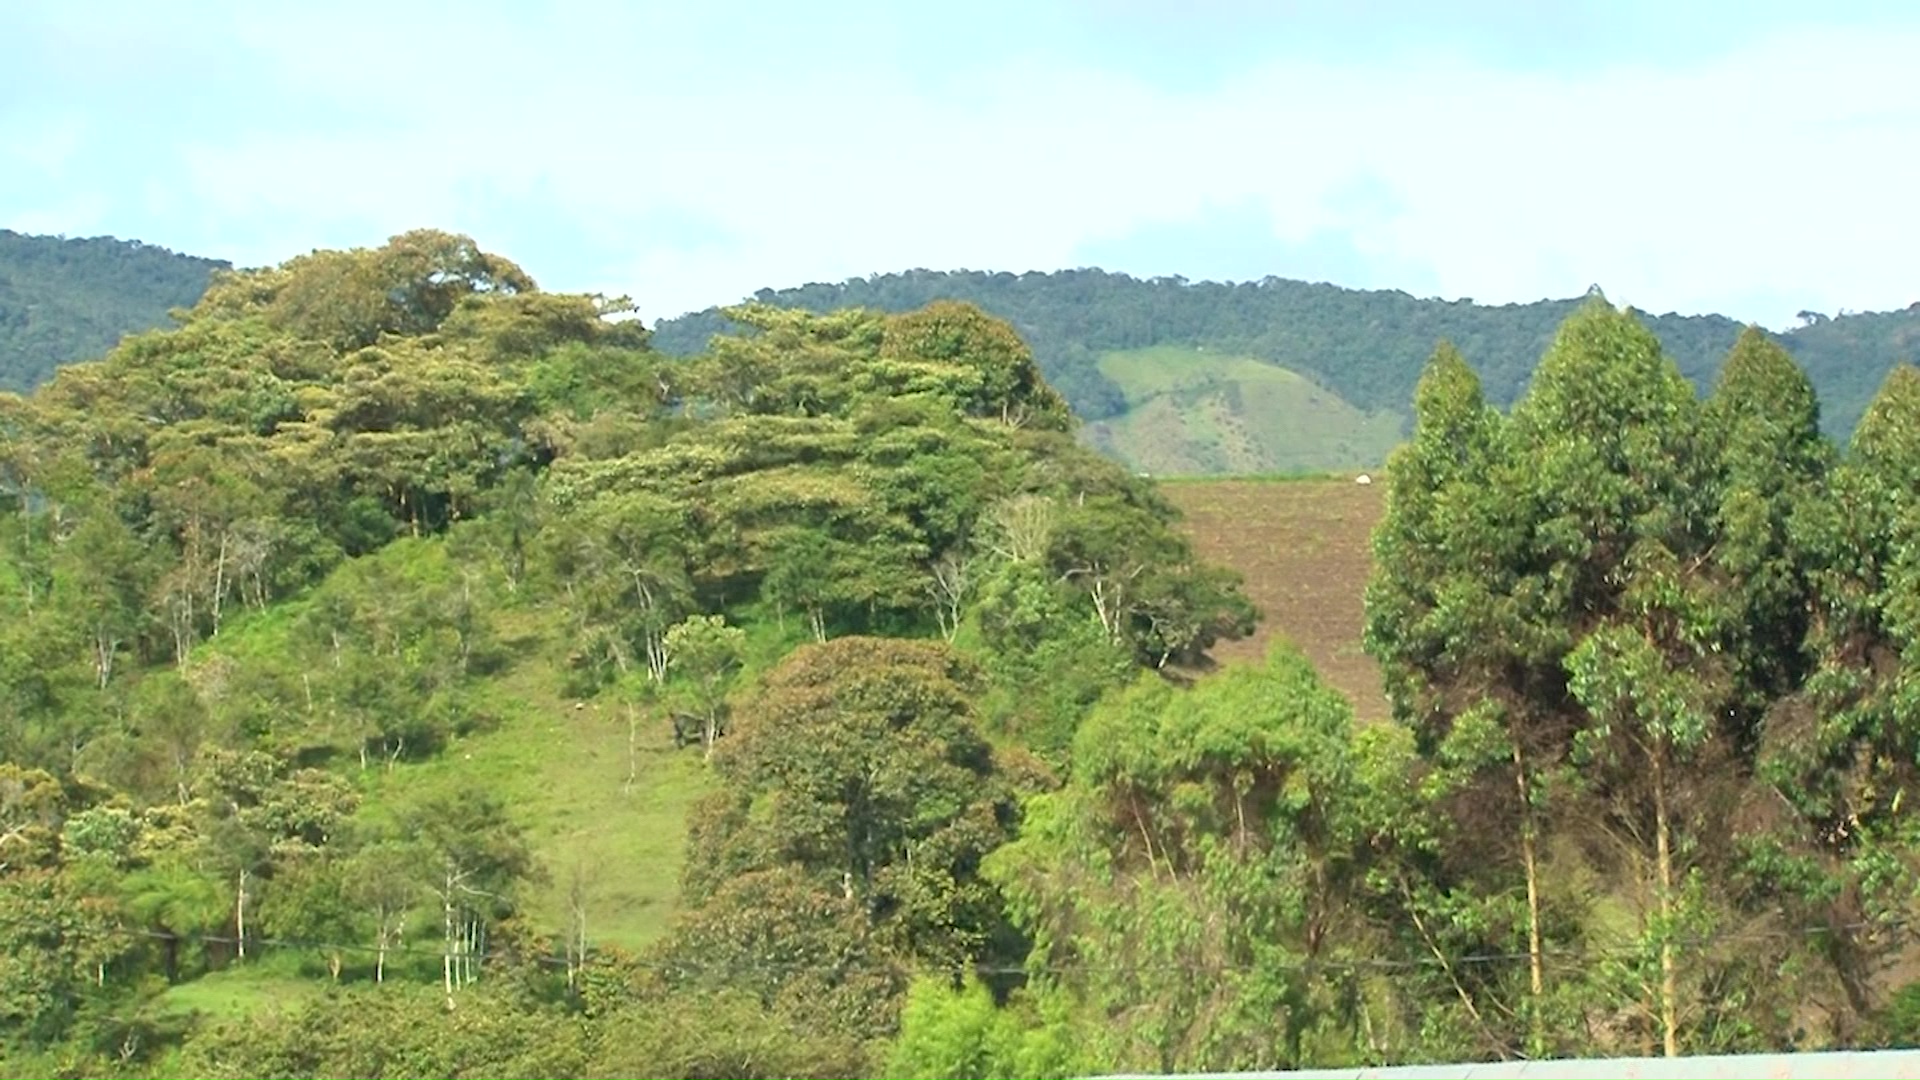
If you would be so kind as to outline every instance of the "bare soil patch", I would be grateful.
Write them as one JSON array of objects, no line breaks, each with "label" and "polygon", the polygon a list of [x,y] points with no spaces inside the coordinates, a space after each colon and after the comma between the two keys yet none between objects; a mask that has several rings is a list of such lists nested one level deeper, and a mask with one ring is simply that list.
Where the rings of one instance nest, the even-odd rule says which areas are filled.
[{"label": "bare soil patch", "polygon": [[1263,614],[1254,636],[1216,647],[1213,655],[1221,664],[1261,659],[1274,636],[1288,638],[1311,660],[1324,678],[1352,702],[1357,722],[1381,721],[1390,715],[1377,664],[1362,651],[1365,585],[1371,566],[1370,536],[1384,509],[1384,484],[1359,485],[1349,478],[1301,480],[1232,479],[1179,481],[1164,484],[1162,491],[1186,516],[1185,526],[1203,559],[1237,569],[1245,576],[1247,593]]}]

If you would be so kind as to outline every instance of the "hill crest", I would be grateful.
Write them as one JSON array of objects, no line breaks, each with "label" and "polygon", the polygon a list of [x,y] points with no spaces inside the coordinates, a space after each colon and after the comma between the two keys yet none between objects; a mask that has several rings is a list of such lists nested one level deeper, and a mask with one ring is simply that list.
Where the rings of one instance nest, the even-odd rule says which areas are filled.
[{"label": "hill crest", "polygon": [[[820,311],[855,306],[900,312],[940,298],[969,301],[1010,322],[1029,340],[1046,376],[1111,451],[1128,461],[1149,460],[1161,453],[1148,443],[1130,444],[1112,432],[1140,424],[1126,418],[1140,403],[1112,376],[1110,356],[1158,346],[1242,356],[1292,372],[1337,397],[1357,418],[1393,414],[1404,435],[1413,387],[1424,362],[1440,340],[1452,340],[1480,375],[1490,400],[1504,408],[1519,397],[1557,328],[1585,297],[1490,305],[1467,299],[1423,299],[1401,290],[1366,290],[1272,277],[1237,283],[1142,277],[1096,269],[1025,273],[915,270],[754,293],[758,302]],[[1832,437],[1847,437],[1888,369],[1913,357],[1920,342],[1920,303],[1898,311],[1828,315],[1803,311],[1804,326],[1766,333],[1789,350],[1813,380],[1825,407],[1822,426]],[[1696,388],[1705,391],[1744,324],[1721,314],[1639,313]],[[721,308],[659,321],[655,340],[666,353],[692,353],[728,324]],[[1305,471],[1349,467],[1352,448],[1373,442],[1357,426],[1347,437],[1285,448]]]},{"label": "hill crest", "polygon": [[28,391],[49,379],[57,366],[101,357],[126,335],[167,325],[169,310],[191,307],[204,294],[214,271],[232,268],[229,262],[182,254],[161,246],[104,236],[81,238],[30,235],[0,228],[0,390]]},{"label": "hill crest", "polygon": [[[1490,400],[1503,407],[1518,399],[1555,330],[1583,298],[1490,304],[1279,278],[1223,282],[1084,269],[1045,272],[911,270],[754,293],[757,302],[820,312],[854,306],[900,314],[943,299],[968,301],[1009,322],[1030,344],[1045,376],[1083,420],[1082,440],[1139,471],[1204,475],[1316,471],[1373,466],[1408,430],[1408,411],[1418,371],[1439,340],[1452,340],[1478,372]],[[196,303],[214,271],[230,265],[131,240],[35,236],[0,229],[0,389],[31,390],[61,365],[101,356],[124,335],[168,325],[168,311]],[[1825,409],[1822,426],[1831,437],[1846,438],[1889,368],[1920,355],[1920,304],[1885,312],[1800,313],[1805,325],[1768,334],[1788,349],[1813,381]],[[1743,324],[1720,314],[1641,314],[1697,389],[1706,389]],[[665,354],[699,353],[715,333],[738,329],[715,307],[655,323],[656,344]],[[1157,374],[1142,366],[1149,355],[1170,368]]]}]

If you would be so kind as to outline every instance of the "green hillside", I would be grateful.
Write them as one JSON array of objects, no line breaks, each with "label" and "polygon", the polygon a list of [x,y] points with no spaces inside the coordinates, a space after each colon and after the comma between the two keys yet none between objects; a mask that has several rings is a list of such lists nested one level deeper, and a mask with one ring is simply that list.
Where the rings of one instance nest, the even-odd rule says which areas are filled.
[{"label": "green hillside", "polygon": [[[504,667],[471,680],[461,695],[484,710],[484,719],[449,734],[435,753],[344,770],[359,792],[362,828],[393,831],[412,807],[482,789],[498,799],[530,850],[538,871],[521,884],[518,902],[534,926],[563,928],[578,917],[598,946],[640,950],[665,933],[678,906],[688,816],[713,783],[697,752],[676,748],[656,710],[600,695],[568,694],[567,626],[552,613],[492,595],[487,633],[501,642]],[[325,992],[326,955],[284,949],[257,966],[221,966],[168,987],[159,1001],[174,1014],[243,1017],[312,1000]],[[244,616],[197,652],[198,670],[273,671],[303,655],[289,633],[308,612],[298,601],[256,616]],[[403,541],[366,558],[397,577],[447,558],[444,540]],[[428,949],[401,946],[388,961],[388,978],[431,982],[439,960],[429,927]],[[349,986],[366,977],[364,941],[348,941],[341,953]]]},{"label": "green hillside", "polygon": [[[756,293],[758,301],[822,312],[859,305],[897,314],[943,298],[967,301],[1011,322],[1031,346],[1045,376],[1086,423],[1084,442],[1141,471],[1213,474],[1369,467],[1406,431],[1385,435],[1390,416],[1404,418],[1416,374],[1438,340],[1449,339],[1462,349],[1497,405],[1508,406],[1523,392],[1538,357],[1577,299],[1493,306],[1271,278],[1236,284],[1150,278],[1087,269],[1054,273],[906,272]],[[220,263],[130,241],[29,236],[0,230],[0,390],[37,387],[58,365],[98,357],[124,334],[166,325],[168,310],[193,304]],[[1804,366],[1822,395],[1824,431],[1844,439],[1891,365],[1915,357],[1920,341],[1920,308],[1881,313],[1803,314],[1805,325],[1773,337]],[[1704,391],[1740,327],[1723,316],[1642,315],[1694,386]],[[701,352],[710,336],[731,328],[719,308],[661,321],[655,337],[662,352],[684,356]],[[1196,371],[1169,374],[1180,392],[1138,394],[1130,366],[1116,369],[1109,358],[1119,352]],[[1245,357],[1302,378],[1271,377],[1242,366],[1226,377],[1213,364],[1215,356]],[[1347,411],[1312,398],[1313,385],[1351,407]]]},{"label": "green hillside", "polygon": [[[1920,1032],[1920,903],[1920,734],[1906,723],[1919,662],[1920,368],[1895,368],[1844,453],[1820,434],[1810,381],[1765,334],[1743,332],[1704,402],[1640,318],[1594,299],[1559,327],[1524,398],[1501,411],[1457,351],[1439,349],[1418,382],[1418,434],[1382,481],[1153,483],[1075,440],[1073,417],[1012,324],[958,301],[892,314],[750,306],[697,357],[663,354],[623,300],[543,292],[522,268],[458,235],[418,229],[375,249],[311,252],[272,269],[222,274],[174,327],[134,336],[24,395],[0,393],[0,1074],[11,1076],[1058,1077],[1670,1052],[1909,1045]],[[1246,352],[1163,345],[1107,350],[1092,369],[1121,396],[1123,431],[1172,468],[1286,469],[1315,445],[1367,459],[1392,439],[1395,411]]]},{"label": "green hillside", "polygon": [[[1505,408],[1520,398],[1557,327],[1580,305],[1578,297],[1499,306],[1418,298],[1404,292],[1363,290],[1274,278],[1239,283],[1191,282],[1181,278],[1140,279],[1094,268],[1046,273],[915,270],[755,293],[757,302],[822,311],[855,306],[902,312],[940,298],[967,301],[1009,321],[1031,344],[1044,373],[1089,425],[1085,438],[1125,461],[1226,462],[1237,460],[1236,435],[1222,435],[1220,451],[1184,449],[1207,444],[1223,421],[1215,398],[1196,396],[1201,415],[1187,416],[1172,398],[1137,399],[1108,371],[1108,354],[1170,345],[1169,363],[1188,363],[1202,354],[1249,357],[1303,375],[1372,419],[1358,425],[1332,424],[1333,435],[1299,460],[1309,470],[1346,468],[1379,440],[1378,414],[1405,411],[1422,366],[1440,340],[1452,340],[1482,380],[1489,400]],[[1894,364],[1913,359],[1920,344],[1920,304],[1902,311],[1828,316],[1807,311],[1802,328],[1768,335],[1803,364],[1821,395],[1823,431],[1842,439],[1854,428],[1874,391]],[[1640,314],[1684,375],[1703,393],[1742,326],[1720,315]],[[655,329],[661,350],[690,355],[728,324],[717,308],[663,321]],[[1312,412],[1315,406],[1282,392],[1261,407]]]},{"label": "green hillside", "polygon": [[166,325],[170,309],[191,307],[206,290],[211,272],[230,266],[226,262],[183,255],[159,247],[105,237],[72,238],[27,235],[0,228],[0,390],[28,390],[46,380],[59,365],[98,358],[125,335]]},{"label": "green hillside", "polygon": [[[1231,573],[1198,561],[1155,487],[1073,441],[1070,416],[1011,327],[963,304],[903,314],[748,312],[752,329],[691,362],[659,354],[624,302],[541,291],[521,268],[460,236],[419,229],[374,250],[318,251],[266,270],[221,274],[177,326],[128,337],[98,361],[66,365],[28,396],[0,392],[0,1070],[13,1075],[113,1075],[582,1075],[566,1040],[526,1034],[591,1008],[603,1032],[666,1038],[716,1009],[750,1059],[770,1028],[815,1062],[798,1075],[864,1073],[896,1022],[905,984],[868,974],[966,962],[1017,965],[1026,947],[978,864],[1016,828],[1023,798],[1058,783],[1077,726],[1103,694],[1150,670],[1201,671],[1215,642],[1249,634],[1256,616]],[[342,1029],[329,1019],[261,1035],[276,1010],[347,1009],[352,1053],[399,1055],[346,1066],[276,1058],[275,1041]],[[499,1015],[540,1063],[466,1067],[431,1055],[471,1048],[433,1034],[456,1005],[462,1025]],[[596,1075],[746,1075],[614,1041],[594,1048]]]},{"label": "green hillside", "polygon": [[584,702],[563,685],[566,626],[547,612],[503,612],[499,620],[510,661],[506,669],[475,684],[474,691],[498,717],[498,726],[461,737],[434,758],[376,779],[368,791],[373,808],[480,785],[500,796],[546,872],[527,893],[526,910],[534,923],[552,927],[567,926],[575,891],[594,940],[634,950],[660,936],[677,905],[688,810],[712,785],[697,753],[675,749],[670,730],[651,709],[598,696]]},{"label": "green hillside", "polygon": [[1121,390],[1128,408],[1118,416],[1089,423],[1082,433],[1090,445],[1135,469],[1157,475],[1246,475],[1376,467],[1402,438],[1404,415],[1388,410],[1364,413],[1312,380],[1286,369],[1245,356],[1222,355],[1199,348],[1161,346],[1108,353],[1100,359],[1099,372]]}]

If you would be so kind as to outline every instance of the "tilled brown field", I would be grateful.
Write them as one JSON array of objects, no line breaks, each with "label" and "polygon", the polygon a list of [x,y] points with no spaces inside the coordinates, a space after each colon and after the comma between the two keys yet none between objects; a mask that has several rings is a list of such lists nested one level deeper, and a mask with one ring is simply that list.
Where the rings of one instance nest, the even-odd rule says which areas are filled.
[{"label": "tilled brown field", "polygon": [[1223,663],[1261,658],[1274,635],[1287,637],[1308,656],[1322,675],[1351,701],[1359,722],[1386,719],[1388,710],[1377,665],[1362,651],[1363,595],[1370,564],[1370,533],[1383,511],[1384,484],[1361,485],[1349,479],[1268,481],[1231,479],[1167,483],[1162,490],[1186,515],[1186,526],[1203,558],[1238,569],[1245,576],[1247,592],[1264,615],[1254,637],[1215,648],[1214,656]]}]

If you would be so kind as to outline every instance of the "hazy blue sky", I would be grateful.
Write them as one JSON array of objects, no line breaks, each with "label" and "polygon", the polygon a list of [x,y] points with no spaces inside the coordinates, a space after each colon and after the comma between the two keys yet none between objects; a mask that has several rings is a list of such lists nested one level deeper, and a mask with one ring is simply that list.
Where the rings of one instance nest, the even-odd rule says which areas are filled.
[{"label": "hazy blue sky", "polygon": [[650,319],[741,298],[755,289],[914,267],[1026,270],[1094,265],[1141,274],[1241,280],[1270,274],[1500,303],[1577,294],[1597,282],[1615,299],[1656,311],[1718,311],[1781,326],[1799,309],[1889,309],[1920,300],[1911,253],[1920,248],[1919,4],[1904,2],[1445,0],[1132,0],[539,2],[0,0],[0,225],[30,232],[122,235],[253,266],[428,224],[464,232],[524,265],[545,287],[630,293]]}]

